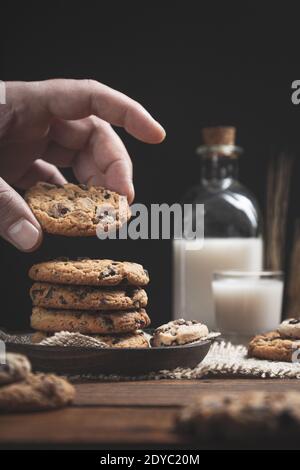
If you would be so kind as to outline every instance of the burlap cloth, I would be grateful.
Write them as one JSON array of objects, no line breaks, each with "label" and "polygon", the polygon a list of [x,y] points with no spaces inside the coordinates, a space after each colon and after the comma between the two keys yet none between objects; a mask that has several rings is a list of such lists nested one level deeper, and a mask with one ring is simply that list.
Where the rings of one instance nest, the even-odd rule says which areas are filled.
[{"label": "burlap cloth", "polygon": [[[247,357],[247,348],[243,346],[220,341],[213,343],[209,352],[206,357],[199,365],[194,368],[177,368],[173,370],[163,370],[136,377],[130,377],[111,375],[96,375],[87,374],[79,376],[73,376],[68,378],[75,380],[103,380],[107,381],[165,379],[200,379],[212,376],[228,376],[266,378],[287,378],[300,379],[300,363],[273,362],[264,360],[251,359]],[[43,340],[39,345],[54,346],[74,346],[102,348],[106,346],[96,339],[76,333],[61,332],[50,338]],[[12,342],[25,343],[30,344],[30,335],[16,335],[12,336],[0,331],[0,340]]]}]

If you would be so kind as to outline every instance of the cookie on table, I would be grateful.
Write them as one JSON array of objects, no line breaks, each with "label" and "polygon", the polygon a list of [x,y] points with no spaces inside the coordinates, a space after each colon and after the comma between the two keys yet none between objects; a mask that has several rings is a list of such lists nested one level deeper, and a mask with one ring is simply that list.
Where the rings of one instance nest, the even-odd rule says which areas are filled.
[{"label": "cookie on table", "polygon": [[30,374],[24,381],[0,387],[0,412],[26,412],[60,408],[69,404],[73,401],[75,394],[75,390],[73,386],[64,379],[51,374]]},{"label": "cookie on table", "polygon": [[270,392],[254,391],[241,394],[233,392],[219,392],[199,395],[194,401],[180,412],[177,421],[177,429],[195,438],[202,440],[236,440],[248,438],[252,439],[283,436],[300,430],[300,393],[294,392]]},{"label": "cookie on table", "polygon": [[179,319],[170,322],[161,326],[154,331],[151,341],[152,346],[160,347],[169,346],[174,346],[187,344],[195,342],[205,338],[209,335],[209,331],[207,326],[195,320],[189,320]]},{"label": "cookie on table", "polygon": [[291,318],[282,322],[278,328],[279,334],[283,337],[291,338],[300,339],[300,319]]},{"label": "cookie on table", "polygon": [[248,348],[248,356],[260,359],[275,361],[292,362],[294,353],[297,354],[297,350],[300,354],[300,340],[291,339],[282,337],[278,331],[274,331],[262,335],[258,335],[253,338],[250,342]]},{"label": "cookie on table", "polygon": [[120,206],[120,195],[101,187],[91,186],[91,187],[81,184],[77,185],[69,183],[61,185],[39,182],[25,193],[25,199],[44,231],[52,234],[68,236],[95,236],[98,223],[104,231],[120,228],[130,217],[130,209],[125,197]]},{"label": "cookie on table", "polygon": [[149,280],[148,272],[139,264],[126,261],[122,262],[103,259],[88,259],[66,260],[54,260],[33,265],[29,271],[29,276],[32,280],[60,284],[84,285],[97,286],[116,286],[120,284],[126,284],[137,286],[144,286],[148,284]]},{"label": "cookie on table", "polygon": [[[116,335],[88,335],[89,338],[94,338],[101,342],[105,344],[106,347],[115,348],[149,348],[149,342],[145,334],[140,331],[136,331],[136,332],[124,334]],[[47,339],[51,338],[52,342],[51,346],[52,345],[59,345],[55,340],[55,335],[52,333],[38,331],[31,336],[31,340],[33,344],[37,344]],[[82,337],[87,335],[79,335]]]},{"label": "cookie on table", "polygon": [[5,358],[6,364],[0,364],[0,386],[24,380],[31,372],[31,367],[30,363],[26,357],[20,354],[6,353]]},{"label": "cookie on table", "polygon": [[57,332],[62,331],[77,332],[85,334],[101,334],[126,333],[142,329],[150,325],[150,319],[144,309],[139,309],[128,311],[109,311],[105,312],[101,311],[77,310],[48,309],[40,307],[33,307],[31,318],[31,327],[36,330],[50,332]]},{"label": "cookie on table", "polygon": [[128,310],[134,308],[142,308],[146,306],[148,298],[145,290],[131,286],[126,286],[122,288],[101,288],[93,286],[75,286],[49,283],[35,282],[30,289],[30,294],[33,305],[48,308],[53,308],[91,310]]}]

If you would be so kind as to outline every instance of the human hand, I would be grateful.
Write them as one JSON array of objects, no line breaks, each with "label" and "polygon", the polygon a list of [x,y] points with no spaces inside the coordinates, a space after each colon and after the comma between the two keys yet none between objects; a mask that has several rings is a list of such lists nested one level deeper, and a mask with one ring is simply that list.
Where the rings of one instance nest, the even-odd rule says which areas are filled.
[{"label": "human hand", "polygon": [[24,200],[10,185],[25,189],[40,181],[61,184],[67,182],[58,168],[72,167],[76,177],[81,183],[104,186],[128,197],[130,203],[134,197],[134,189],[132,181],[132,163],[124,145],[110,124],[122,127],[130,134],[143,142],[155,144],[164,141],[165,131],[140,104],[121,93],[93,80],[73,80],[57,79],[38,82],[6,82],[6,104],[0,104],[0,235],[22,251],[32,251],[38,247],[42,238],[41,227]]}]

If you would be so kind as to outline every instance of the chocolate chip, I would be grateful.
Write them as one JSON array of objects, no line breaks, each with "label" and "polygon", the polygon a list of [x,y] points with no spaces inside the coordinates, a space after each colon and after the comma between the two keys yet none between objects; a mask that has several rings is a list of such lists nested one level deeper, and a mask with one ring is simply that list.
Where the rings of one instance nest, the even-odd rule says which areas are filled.
[{"label": "chocolate chip", "polygon": [[66,305],[67,303],[67,302],[61,294],[59,297],[59,300],[62,305]]},{"label": "chocolate chip", "polygon": [[132,286],[127,286],[125,289],[125,296],[128,297],[132,298],[134,294],[134,292],[137,290]]},{"label": "chocolate chip", "polygon": [[109,317],[111,316],[104,316],[103,314],[103,318],[105,325],[106,323],[107,328],[110,329],[114,326],[113,320]]},{"label": "chocolate chip", "polygon": [[101,214],[100,216],[94,217],[92,218],[92,222],[95,226],[96,225],[100,222],[101,219],[102,221],[103,217]]},{"label": "chocolate chip", "polygon": [[35,289],[31,290],[31,296],[34,300],[36,298],[37,294],[42,294],[44,293],[46,289],[45,288],[41,288],[39,289]]},{"label": "chocolate chip", "polygon": [[62,203],[58,203],[54,205],[50,208],[49,213],[52,217],[57,218],[61,217],[70,212],[70,209],[67,207]]},{"label": "chocolate chip", "polygon": [[88,293],[86,290],[81,290],[83,291],[78,291],[76,292],[76,296],[81,300],[85,299]]},{"label": "chocolate chip", "polygon": [[58,209],[61,214],[64,215],[68,212],[70,211],[70,209],[64,206],[60,206]]},{"label": "chocolate chip", "polygon": [[104,199],[106,199],[106,200],[110,198],[111,196],[111,194],[107,193],[104,194]]},{"label": "chocolate chip", "polygon": [[99,278],[102,279],[112,276],[116,275],[117,274],[115,270],[112,268],[110,267],[108,268],[101,273],[100,272]]},{"label": "chocolate chip", "polygon": [[45,299],[51,299],[53,296],[53,289],[54,291],[53,287],[50,287],[48,290],[47,294],[45,295]]},{"label": "chocolate chip", "polygon": [[88,186],[84,184],[79,184],[78,186],[83,190],[87,191],[88,190]]},{"label": "chocolate chip", "polygon": [[293,319],[289,321],[289,324],[294,325],[299,324],[300,322],[300,320],[298,319]]},{"label": "chocolate chip", "polygon": [[88,257],[78,257],[77,256],[76,261],[86,261],[92,259]]}]

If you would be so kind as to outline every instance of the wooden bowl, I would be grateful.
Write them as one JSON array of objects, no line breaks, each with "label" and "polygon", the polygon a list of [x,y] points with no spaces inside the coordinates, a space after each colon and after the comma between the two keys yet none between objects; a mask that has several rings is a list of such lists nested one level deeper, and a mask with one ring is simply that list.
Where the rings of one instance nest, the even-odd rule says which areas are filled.
[{"label": "wooden bowl", "polygon": [[157,371],[165,369],[171,370],[177,367],[188,368],[193,368],[203,360],[209,351],[211,344],[210,340],[180,346],[144,348],[126,348],[122,349],[114,348],[101,349],[81,347],[75,347],[45,346],[33,344],[24,344],[9,342],[6,343],[6,348],[8,352],[13,352],[23,354],[27,356],[31,362],[34,371],[53,372],[76,375],[79,374],[103,374],[108,375],[112,374],[132,376],[145,374],[153,371]]}]

